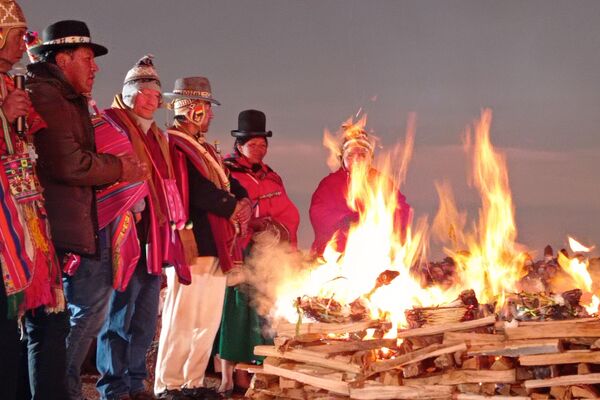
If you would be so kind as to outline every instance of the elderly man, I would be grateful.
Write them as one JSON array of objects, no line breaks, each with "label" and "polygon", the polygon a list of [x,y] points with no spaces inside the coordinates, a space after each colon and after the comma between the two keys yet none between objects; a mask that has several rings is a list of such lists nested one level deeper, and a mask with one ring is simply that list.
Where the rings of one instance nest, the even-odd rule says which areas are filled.
[{"label": "elderly man", "polygon": [[27,369],[27,365],[18,365],[20,347],[18,338],[17,321],[24,314],[23,327],[27,334],[28,348],[30,389],[33,399],[64,399],[65,339],[68,332],[68,317],[65,312],[60,268],[49,233],[41,187],[36,175],[33,136],[45,127],[45,123],[32,107],[27,93],[14,85],[13,78],[6,74],[21,58],[26,47],[23,39],[26,29],[26,21],[18,4],[10,0],[0,2],[0,118],[1,122],[0,153],[0,260],[2,275],[0,290],[0,351],[2,358],[0,365],[0,398],[9,400],[16,399],[16,379],[19,369]]},{"label": "elderly man", "polygon": [[[99,337],[97,352],[97,365],[101,376],[97,385],[103,400],[130,398],[135,400],[154,399],[153,393],[145,391],[144,381],[147,376],[146,365],[146,354],[154,337],[157,321],[162,269],[163,265],[175,265],[179,267],[184,264],[177,227],[184,228],[185,222],[181,201],[176,184],[167,138],[154,121],[154,115],[162,103],[161,82],[150,55],[142,57],[126,76],[121,94],[116,96],[111,108],[104,111],[101,122],[96,127],[96,138],[99,151],[115,149],[119,139],[130,140],[129,149],[151,167],[149,178],[143,187],[118,185],[114,191],[108,188],[105,193],[99,192],[99,216],[102,225],[113,217],[106,218],[107,212],[129,205],[128,211],[123,215],[117,215],[109,225],[112,236],[113,254],[119,254],[122,260],[113,257],[115,290],[110,301],[109,315]],[[123,230],[129,224],[132,228],[137,248],[131,248],[125,242],[128,236]]]},{"label": "elderly man", "polygon": [[111,258],[106,229],[99,231],[94,188],[118,181],[138,181],[146,174],[136,156],[128,155],[118,157],[110,154],[98,154],[95,150],[94,133],[88,109],[88,97],[92,90],[97,67],[95,57],[107,54],[106,48],[91,41],[89,29],[84,22],[69,20],[52,24],[43,31],[41,44],[28,50],[43,61],[29,65],[30,78],[27,83],[33,105],[48,125],[35,135],[35,143],[39,158],[39,170],[54,244],[63,263],[65,295],[68,303],[71,329],[67,339],[67,389],[70,400],[82,399],[80,369],[92,341],[102,327],[112,292],[112,277]]},{"label": "elderly man", "polygon": [[246,191],[235,179],[231,179],[222,159],[214,147],[207,142],[205,136],[212,118],[212,104],[219,104],[213,97],[208,79],[201,77],[177,79],[173,93],[166,94],[175,113],[174,125],[168,130],[170,143],[173,149],[173,161],[186,212],[189,217],[188,229],[181,231],[187,262],[190,266],[192,282],[189,286],[183,286],[173,270],[167,270],[167,290],[162,317],[162,325],[156,369],[155,392],[168,399],[217,398],[219,394],[204,387],[205,370],[211,354],[214,339],[220,323],[227,278],[239,269],[242,259],[241,248],[238,243],[239,233],[244,232],[251,215],[251,207]]}]

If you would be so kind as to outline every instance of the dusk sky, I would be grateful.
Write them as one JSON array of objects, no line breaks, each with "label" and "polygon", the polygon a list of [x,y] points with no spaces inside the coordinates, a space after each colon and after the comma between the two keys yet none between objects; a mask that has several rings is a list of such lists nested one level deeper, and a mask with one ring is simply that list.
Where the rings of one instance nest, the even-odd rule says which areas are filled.
[{"label": "dusk sky", "polygon": [[[143,54],[152,53],[165,91],[170,91],[176,77],[202,75],[210,79],[215,97],[223,103],[217,109],[208,137],[229,150],[233,141],[228,131],[236,128],[238,112],[252,107],[266,112],[268,129],[274,131],[266,160],[282,177],[301,214],[300,243],[306,248],[313,239],[308,214],[310,195],[327,172],[327,152],[321,144],[325,127],[334,130],[361,107],[368,113],[368,128],[381,137],[384,150],[404,138],[406,120],[411,111],[417,114],[415,149],[403,191],[417,216],[434,216],[438,203],[433,181],[447,179],[452,183],[459,206],[475,217],[479,201],[476,191],[467,185],[468,162],[461,148],[461,134],[485,106],[493,109],[492,142],[506,153],[517,216],[518,241],[539,252],[545,244],[564,247],[568,233],[587,244],[600,244],[600,181],[598,165],[600,150],[600,1],[484,1],[439,1],[245,0],[162,0],[20,0],[31,29],[41,31],[45,26],[62,19],[81,19],[89,24],[93,40],[108,47],[109,54],[97,59],[100,68],[93,93],[100,107],[109,107],[112,96],[120,90],[125,73]],[[167,112],[159,112],[160,124],[167,122]]]}]

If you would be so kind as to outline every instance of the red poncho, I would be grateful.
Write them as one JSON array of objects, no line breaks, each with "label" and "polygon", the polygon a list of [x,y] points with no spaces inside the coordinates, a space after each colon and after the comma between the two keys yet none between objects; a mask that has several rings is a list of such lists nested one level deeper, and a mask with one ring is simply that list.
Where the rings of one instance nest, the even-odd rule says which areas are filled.
[{"label": "red poncho", "polygon": [[[359,214],[349,207],[346,199],[350,178],[349,172],[342,167],[335,172],[330,174],[321,181],[313,194],[309,211],[311,223],[315,234],[315,238],[312,247],[312,253],[316,255],[322,255],[328,243],[338,231],[336,238],[336,249],[340,252],[344,251],[349,226],[353,222],[358,221]],[[403,194],[398,191],[397,208],[395,216],[395,220],[404,235],[410,214],[410,208]],[[375,175],[379,174],[376,170],[372,169],[369,174]]]}]

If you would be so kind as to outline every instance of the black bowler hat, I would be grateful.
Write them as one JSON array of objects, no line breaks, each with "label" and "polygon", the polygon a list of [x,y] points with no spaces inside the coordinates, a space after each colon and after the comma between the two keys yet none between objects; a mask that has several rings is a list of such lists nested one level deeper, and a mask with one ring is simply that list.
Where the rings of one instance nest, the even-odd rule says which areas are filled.
[{"label": "black bowler hat", "polygon": [[94,53],[95,57],[101,56],[108,53],[107,48],[98,44],[92,43],[89,29],[85,22],[74,20],[63,20],[50,25],[42,31],[42,43],[27,50],[35,55],[42,55],[48,51],[55,50],[73,48],[82,46],[89,47]]},{"label": "black bowler hat", "polygon": [[238,118],[238,130],[231,130],[231,135],[237,138],[260,137],[272,137],[272,131],[266,131],[266,118],[264,113],[260,111],[251,109],[240,112]]}]

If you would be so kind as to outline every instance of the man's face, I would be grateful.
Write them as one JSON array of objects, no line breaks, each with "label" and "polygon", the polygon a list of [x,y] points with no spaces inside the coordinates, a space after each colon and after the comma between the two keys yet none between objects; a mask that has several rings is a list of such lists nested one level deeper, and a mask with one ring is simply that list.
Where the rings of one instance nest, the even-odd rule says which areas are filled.
[{"label": "man's face", "polygon": [[57,64],[62,71],[69,82],[79,94],[91,93],[93,88],[95,74],[99,69],[95,61],[93,51],[87,47],[80,47],[71,53],[59,53],[56,60]]},{"label": "man's face", "polygon": [[200,132],[205,133],[207,132],[211,121],[213,117],[211,102],[199,101],[192,104],[188,112],[188,117],[198,128]]},{"label": "man's face", "polygon": [[344,165],[347,170],[351,171],[354,166],[359,164],[363,166],[367,166],[370,164],[372,157],[370,151],[364,147],[355,146],[346,150],[343,155],[343,161]]},{"label": "man's face", "polygon": [[8,64],[9,62],[11,66],[18,62],[21,58],[26,49],[25,44],[23,37],[26,32],[26,28],[13,28],[8,32],[6,40],[4,47],[0,51],[0,58],[4,59]]},{"label": "man's face", "polygon": [[153,89],[145,88],[139,91],[135,97],[135,100],[133,106],[133,112],[137,115],[143,118],[148,119],[152,119],[155,112],[158,108],[160,104],[162,95],[159,91]]}]

